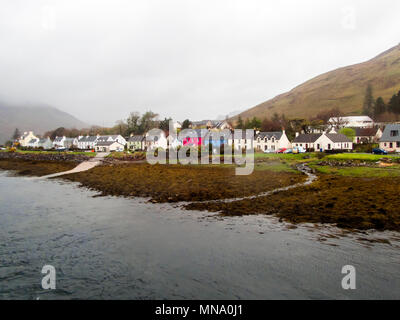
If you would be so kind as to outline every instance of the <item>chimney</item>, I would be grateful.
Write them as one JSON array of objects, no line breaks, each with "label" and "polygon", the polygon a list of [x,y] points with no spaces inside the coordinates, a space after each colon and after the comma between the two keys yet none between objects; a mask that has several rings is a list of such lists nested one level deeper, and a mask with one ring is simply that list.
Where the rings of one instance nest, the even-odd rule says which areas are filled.
[{"label": "chimney", "polygon": [[295,136],[298,137],[299,136],[299,132],[296,132]]}]

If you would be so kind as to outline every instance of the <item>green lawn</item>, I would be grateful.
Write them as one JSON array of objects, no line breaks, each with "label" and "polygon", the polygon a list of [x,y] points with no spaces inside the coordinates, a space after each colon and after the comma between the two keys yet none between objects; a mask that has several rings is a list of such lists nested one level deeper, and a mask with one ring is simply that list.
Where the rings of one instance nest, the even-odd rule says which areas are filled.
[{"label": "green lawn", "polygon": [[344,176],[363,177],[368,178],[389,177],[400,176],[400,166],[396,165],[391,167],[385,167],[381,168],[375,167],[346,167],[342,168],[326,166],[310,165],[311,167],[315,169],[319,172],[325,174],[331,174]]},{"label": "green lawn", "polygon": [[370,161],[378,161],[383,158],[396,158],[396,156],[386,155],[363,154],[353,153],[341,153],[343,154],[339,154],[329,155],[325,157],[324,156],[324,160],[351,160]]},{"label": "green lawn", "polygon": [[286,154],[266,153],[255,153],[254,156],[257,161],[257,159],[286,160],[296,160],[300,161],[304,160],[308,160],[315,157],[315,153],[311,153],[291,154]]}]

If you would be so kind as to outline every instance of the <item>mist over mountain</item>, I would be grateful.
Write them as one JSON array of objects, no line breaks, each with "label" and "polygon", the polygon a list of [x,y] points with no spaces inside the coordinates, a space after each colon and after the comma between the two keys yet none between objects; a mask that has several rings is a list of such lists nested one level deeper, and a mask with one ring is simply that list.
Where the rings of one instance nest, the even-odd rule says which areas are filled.
[{"label": "mist over mountain", "polygon": [[28,131],[34,131],[35,134],[42,134],[47,131],[60,127],[81,129],[90,126],[70,114],[53,107],[47,106],[10,106],[0,102],[0,143],[4,143],[5,141],[10,140],[14,132],[15,128],[19,128],[20,132]]}]

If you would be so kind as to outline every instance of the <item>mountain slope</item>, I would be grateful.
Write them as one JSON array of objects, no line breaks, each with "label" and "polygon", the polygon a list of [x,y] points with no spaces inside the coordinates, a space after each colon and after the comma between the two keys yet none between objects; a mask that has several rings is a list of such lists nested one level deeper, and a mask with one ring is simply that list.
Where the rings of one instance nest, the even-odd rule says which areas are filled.
[{"label": "mountain slope", "polygon": [[239,114],[243,119],[250,118],[255,116],[259,118],[271,117],[273,113],[284,114],[289,117],[301,117],[307,118],[315,115],[322,110],[326,110],[338,107],[344,112],[349,115],[361,113],[365,91],[368,83],[372,84],[375,98],[382,96],[386,102],[396,93],[400,90],[400,45],[388,50],[366,62],[342,68],[323,74],[308,81],[296,87],[290,91],[258,105]]},{"label": "mountain slope", "polygon": [[17,128],[22,132],[32,130],[37,134],[42,134],[47,131],[60,127],[71,128],[81,128],[88,127],[88,125],[67,113],[51,107],[23,107],[5,106],[0,103],[0,143],[3,143],[11,138],[14,132],[15,128]]}]

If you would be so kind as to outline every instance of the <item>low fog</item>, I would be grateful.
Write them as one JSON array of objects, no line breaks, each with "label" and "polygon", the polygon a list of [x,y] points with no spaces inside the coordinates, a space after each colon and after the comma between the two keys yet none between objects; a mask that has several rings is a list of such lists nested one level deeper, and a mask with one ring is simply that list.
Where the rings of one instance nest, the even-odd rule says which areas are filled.
[{"label": "low fog", "polygon": [[180,120],[188,118],[195,120],[214,118],[251,107],[284,92],[317,75],[339,67],[367,60],[399,43],[400,18],[400,2],[396,0],[350,1],[264,1],[225,0],[115,1],[31,1],[5,0],[0,3],[0,101],[7,104],[51,105],[69,113],[90,124],[113,125],[116,120],[126,118],[131,111],[143,112],[148,110]]}]

